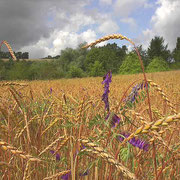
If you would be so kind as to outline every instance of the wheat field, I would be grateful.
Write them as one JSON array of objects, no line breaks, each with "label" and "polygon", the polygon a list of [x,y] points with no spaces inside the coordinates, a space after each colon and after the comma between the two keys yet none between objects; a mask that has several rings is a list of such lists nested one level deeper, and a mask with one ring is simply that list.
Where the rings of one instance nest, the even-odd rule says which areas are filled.
[{"label": "wheat field", "polygon": [[[1,82],[0,85],[0,124],[1,128],[0,135],[0,173],[1,179],[68,179],[68,174],[70,179],[143,179],[178,179],[180,172],[180,156],[179,152],[180,144],[179,122],[180,116],[180,83],[180,71],[166,72],[147,74],[148,82],[153,122],[151,122],[149,115],[147,97],[144,89],[141,89],[134,103],[127,105],[124,100],[128,97],[131,92],[134,85],[143,80],[143,74],[136,75],[112,76],[112,81],[109,90],[109,102],[111,117],[105,120],[107,115],[102,98],[103,91],[102,78],[63,79],[50,81],[12,82]],[[144,149],[136,146],[129,141],[134,137],[148,143],[148,149]],[[114,113],[122,120],[113,127],[111,125]],[[132,134],[121,142],[117,135],[129,133]],[[158,91],[159,87],[163,91]]]}]

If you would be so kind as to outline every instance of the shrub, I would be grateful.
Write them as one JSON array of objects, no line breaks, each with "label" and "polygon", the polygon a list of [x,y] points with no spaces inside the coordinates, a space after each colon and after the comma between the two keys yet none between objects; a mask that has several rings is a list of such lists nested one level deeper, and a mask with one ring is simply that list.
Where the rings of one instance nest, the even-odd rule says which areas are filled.
[{"label": "shrub", "polygon": [[169,70],[169,67],[166,61],[160,57],[155,57],[147,67],[147,72],[154,72],[165,71]]},{"label": "shrub", "polygon": [[98,62],[100,61],[95,61],[90,70],[90,76],[94,76],[94,77],[98,76],[102,76],[105,72],[104,67],[103,69],[102,63]]},{"label": "shrub", "polygon": [[83,70],[80,68],[75,66],[71,66],[69,71],[68,72],[68,77],[73,78],[77,77],[80,78],[84,76]]},{"label": "shrub", "polygon": [[138,57],[135,53],[129,53],[125,58],[125,59],[120,67],[119,72],[121,74],[132,74],[139,73],[141,72],[141,68],[140,63]]}]

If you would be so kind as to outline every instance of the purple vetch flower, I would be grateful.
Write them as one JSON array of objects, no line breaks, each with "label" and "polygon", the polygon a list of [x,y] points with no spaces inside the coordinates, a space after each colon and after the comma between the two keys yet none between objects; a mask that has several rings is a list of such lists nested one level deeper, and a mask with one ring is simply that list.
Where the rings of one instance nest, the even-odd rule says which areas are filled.
[{"label": "purple vetch flower", "polygon": [[53,154],[56,152],[54,150],[50,150],[50,153]]},{"label": "purple vetch flower", "polygon": [[[138,148],[143,150],[147,152],[149,148],[149,143],[146,143],[145,141],[138,139],[137,139],[134,137],[128,141],[129,143],[135,147],[139,147]],[[118,136],[118,138],[122,143],[123,141],[125,136],[125,138],[126,138],[130,136],[130,134],[128,133],[122,133],[121,135],[123,136]]]},{"label": "purple vetch flower", "polygon": [[86,148],[82,143],[80,149],[81,150],[82,150]]},{"label": "purple vetch flower", "polygon": [[[60,156],[59,153],[56,153],[56,161],[59,161],[60,160]],[[50,153],[54,155],[55,153],[55,151],[54,150],[50,150]]]},{"label": "purple vetch flower", "polygon": [[115,113],[112,118],[112,119],[111,123],[113,128],[117,125],[115,124],[119,124],[119,123],[121,119],[122,118],[119,118]]},{"label": "purple vetch flower", "polygon": [[102,84],[104,84],[104,92],[102,96],[102,100],[103,100],[105,104],[105,108],[109,113],[109,108],[108,93],[110,92],[109,89],[109,83],[111,83],[112,73],[110,70],[103,78]]},{"label": "purple vetch flower", "polygon": [[87,176],[89,174],[89,170],[88,168],[85,172],[81,173],[79,173],[79,176]]},{"label": "purple vetch flower", "polygon": [[57,152],[56,157],[56,161],[60,161],[60,156]]},{"label": "purple vetch flower", "polygon": [[147,86],[145,82],[144,81],[141,83],[137,84],[133,87],[131,92],[127,98],[126,97],[125,102],[129,102],[134,103],[136,99],[137,95],[138,97],[139,92],[138,91],[143,89]]},{"label": "purple vetch flower", "polygon": [[61,179],[65,180],[69,180],[70,179],[71,171],[70,172],[66,174],[61,176]]},{"label": "purple vetch flower", "polygon": [[50,90],[50,94],[52,94],[53,89],[51,87]]},{"label": "purple vetch flower", "polygon": [[[110,118],[111,120],[110,121],[112,122],[110,122],[112,126],[112,128],[113,128],[120,123],[121,118],[119,118],[115,113],[114,115],[113,113],[112,118]],[[111,113],[109,111],[105,118],[105,120],[109,120],[108,119]]]}]

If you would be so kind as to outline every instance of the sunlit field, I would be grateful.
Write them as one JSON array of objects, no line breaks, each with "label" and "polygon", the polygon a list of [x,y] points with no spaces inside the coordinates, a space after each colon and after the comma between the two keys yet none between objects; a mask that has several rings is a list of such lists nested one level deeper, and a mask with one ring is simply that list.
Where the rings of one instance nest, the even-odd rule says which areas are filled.
[{"label": "sunlit field", "polygon": [[[0,88],[0,176],[2,180],[11,179],[28,179],[32,180],[37,179],[70,179],[101,180],[108,179],[112,180],[129,179],[139,179],[143,180],[154,179],[180,179],[180,134],[179,130],[180,126],[180,71],[166,72],[147,74],[148,83],[147,87],[143,79],[143,74],[133,75],[123,75],[125,76],[112,75],[112,82],[102,84],[103,78],[101,77],[96,78],[66,79],[47,81],[0,82]],[[148,103],[147,88],[148,87],[150,100]],[[102,100],[102,96],[108,96],[108,100]],[[109,78],[108,74],[104,79]],[[106,90],[109,85],[109,92]]]}]

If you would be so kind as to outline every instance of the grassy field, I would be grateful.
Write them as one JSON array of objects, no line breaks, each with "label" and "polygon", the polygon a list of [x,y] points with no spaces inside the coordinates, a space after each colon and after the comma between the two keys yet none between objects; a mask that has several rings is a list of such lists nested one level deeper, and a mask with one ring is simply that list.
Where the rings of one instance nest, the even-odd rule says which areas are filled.
[{"label": "grassy field", "polygon": [[[134,75],[112,76],[112,83],[109,79],[102,85],[103,78],[62,79],[60,80],[44,81],[0,82],[0,175],[0,179],[4,180],[9,179],[17,180],[21,179],[25,180],[67,179],[103,180],[107,179],[111,180],[130,179],[148,180],[155,179],[180,179],[180,98],[180,71],[171,71],[166,72],[147,74],[148,86],[143,80],[143,74]],[[148,101],[147,87],[148,87],[149,97]],[[102,95],[106,98],[102,101]],[[106,78],[111,78],[107,74]]]}]

